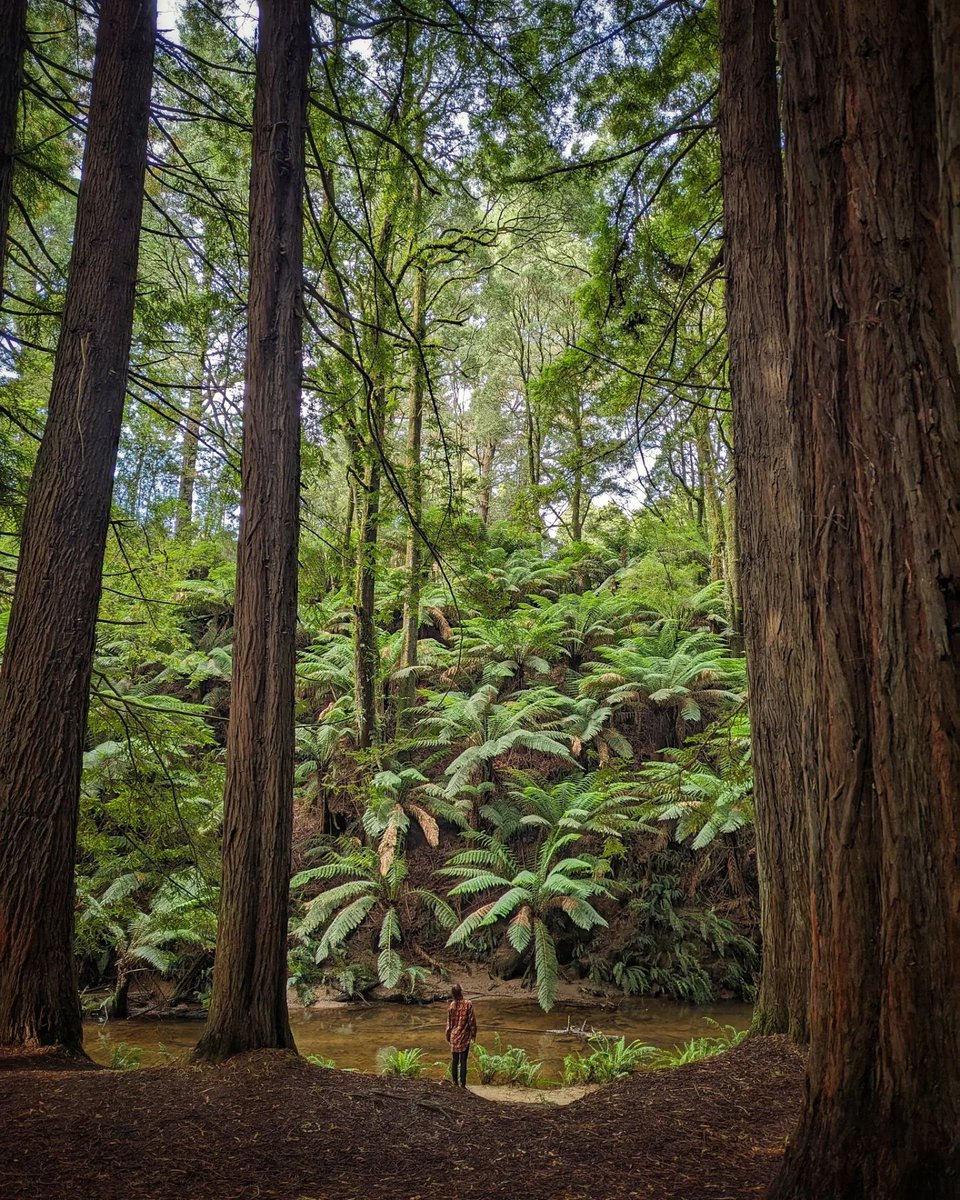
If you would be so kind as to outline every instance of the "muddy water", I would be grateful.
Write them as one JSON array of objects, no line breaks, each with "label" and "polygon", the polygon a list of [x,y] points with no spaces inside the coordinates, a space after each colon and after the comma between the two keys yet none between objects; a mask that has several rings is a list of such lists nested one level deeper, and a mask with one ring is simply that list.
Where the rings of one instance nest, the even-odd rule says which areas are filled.
[{"label": "muddy water", "polygon": [[[563,1056],[584,1047],[584,1039],[565,1032],[567,1027],[593,1029],[603,1033],[661,1047],[671,1047],[697,1036],[716,1034],[708,1019],[743,1030],[750,1024],[751,1007],[733,1002],[698,1008],[664,1000],[626,1000],[616,1010],[559,1004],[547,1015],[532,1000],[475,999],[479,1043],[493,1050],[497,1034],[503,1046],[511,1045],[525,1048],[534,1060],[543,1062],[543,1078],[560,1078]],[[432,1067],[425,1074],[437,1078],[446,1068],[448,1049],[444,1040],[445,1005],[409,1006],[382,1004],[345,1004],[291,1012],[291,1023],[298,1050],[303,1054],[317,1054],[333,1059],[337,1067],[375,1073],[377,1051],[386,1046],[422,1048]],[[119,1043],[141,1050],[140,1065],[147,1066],[185,1056],[199,1038],[204,1022],[190,1019],[116,1021],[102,1025],[88,1024],[85,1031],[85,1050],[96,1061],[109,1064]]]}]

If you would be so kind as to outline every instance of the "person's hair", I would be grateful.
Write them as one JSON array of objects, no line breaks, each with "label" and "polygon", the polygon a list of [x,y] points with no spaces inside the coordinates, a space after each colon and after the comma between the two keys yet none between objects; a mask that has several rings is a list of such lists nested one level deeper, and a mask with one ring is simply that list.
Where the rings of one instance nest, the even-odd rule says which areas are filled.
[{"label": "person's hair", "polygon": [[458,1001],[463,999],[463,989],[459,983],[453,983],[451,986],[451,995],[454,1000]]}]

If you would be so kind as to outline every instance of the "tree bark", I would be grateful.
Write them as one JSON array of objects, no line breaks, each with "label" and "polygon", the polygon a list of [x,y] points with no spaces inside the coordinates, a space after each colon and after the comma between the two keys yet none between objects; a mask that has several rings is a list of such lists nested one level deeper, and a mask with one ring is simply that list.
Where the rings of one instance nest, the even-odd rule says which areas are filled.
[{"label": "tree bark", "polygon": [[706,511],[710,545],[710,581],[717,581],[725,578],[727,562],[726,543],[726,528],[723,509],[718,485],[715,458],[708,418],[698,413],[694,418],[697,458],[703,493],[703,501]]},{"label": "tree bark", "polygon": [[[379,664],[379,654],[375,615],[375,575],[378,534],[381,478],[379,460],[373,456],[365,468],[359,509],[354,588],[354,659],[357,726],[357,745],[359,749],[368,749],[377,742],[378,735],[376,688]],[[376,412],[382,408],[381,401],[377,399],[372,402]],[[378,450],[371,445],[367,452],[376,457]]]},{"label": "tree bark", "polygon": [[495,442],[490,441],[483,444],[480,468],[480,477],[479,514],[484,526],[488,525],[493,483],[493,468],[497,447]]},{"label": "tree bark", "polygon": [[249,292],[234,664],[224,800],[223,872],[218,936],[209,1022],[194,1054],[199,1061],[220,1061],[236,1053],[257,1048],[294,1048],[286,1004],[288,894],[291,864],[294,752],[294,703],[302,340],[304,137],[310,38],[309,0],[260,0],[250,197]]},{"label": "tree bark", "polygon": [[933,42],[934,89],[937,107],[937,125],[940,180],[941,216],[950,274],[949,291],[952,315],[953,342],[956,354],[960,355],[960,9],[954,0],[929,0]]},{"label": "tree bark", "polygon": [[153,0],[102,0],[86,143],[64,313],[54,367],[47,421],[28,495],[12,611],[0,678],[0,1043],[58,1045],[79,1052],[82,1034],[73,960],[74,860],[81,766],[103,560],[129,360],[143,193],[156,17]]},{"label": "tree bark", "polygon": [[207,361],[205,352],[201,355],[198,389],[192,392],[181,447],[181,465],[174,535],[177,540],[188,537],[192,529],[194,498],[197,475],[197,462],[200,432],[200,424],[203,413],[204,391],[207,379]]},{"label": "tree bark", "polygon": [[393,301],[385,284],[394,231],[393,214],[388,212],[384,215],[376,241],[376,250],[379,266],[374,279],[371,300],[372,313],[366,340],[367,373],[365,380],[367,433],[362,490],[358,493],[358,530],[356,568],[354,582],[354,662],[358,749],[368,749],[378,742],[380,733],[377,690],[379,671],[379,649],[375,615],[375,588],[382,480],[381,457],[384,451],[390,354],[389,341],[381,334]]},{"label": "tree bark", "polygon": [[808,1085],[799,1127],[770,1193],[777,1200],[842,1197],[846,1200],[956,1200],[960,1186],[960,869],[957,856],[960,784],[960,392],[949,310],[949,266],[938,216],[939,187],[932,42],[926,7],[891,0],[783,0],[778,6],[784,102],[788,307],[791,316],[789,398],[799,436],[800,486],[805,528],[801,546],[816,656],[807,706],[814,735],[808,747],[813,949]]},{"label": "tree bark", "polygon": [[16,142],[17,114],[22,81],[23,59],[26,46],[26,0],[0,0],[0,304],[4,295],[4,272]]},{"label": "tree bark", "polygon": [[752,729],[763,961],[754,1028],[763,1033],[786,1033],[798,1041],[806,1039],[809,968],[808,866],[802,774],[810,636],[803,612],[798,548],[800,533],[796,439],[787,405],[787,316],[784,274],[783,184],[773,30],[773,0],[721,0],[720,126],[725,220],[726,303],[733,406],[736,520]]},{"label": "tree bark", "polygon": [[[410,669],[417,666],[420,601],[423,579],[423,556],[419,530],[422,525],[423,505],[423,485],[421,463],[421,452],[425,377],[423,350],[426,333],[426,272],[421,264],[415,268],[411,325],[416,340],[411,377],[407,440],[406,497],[409,513],[405,552],[405,570],[407,578],[407,592],[404,600],[402,666]],[[401,730],[405,711],[412,705],[416,692],[416,679],[411,673],[401,680],[397,696],[397,733]],[[420,181],[417,177],[414,181],[414,228],[419,235],[422,209]]]}]

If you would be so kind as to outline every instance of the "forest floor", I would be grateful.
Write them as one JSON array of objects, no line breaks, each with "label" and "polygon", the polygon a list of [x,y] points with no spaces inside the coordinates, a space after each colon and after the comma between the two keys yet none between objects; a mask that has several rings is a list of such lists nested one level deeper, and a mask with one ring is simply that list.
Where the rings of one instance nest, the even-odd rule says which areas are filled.
[{"label": "forest floor", "polygon": [[764,1194],[801,1104],[803,1057],[785,1038],[751,1039],[720,1056],[683,1067],[645,1072],[598,1090],[570,1106],[495,1103],[447,1084],[360,1075],[319,1068],[286,1052],[266,1051],[239,1056],[219,1067],[173,1066],[126,1071],[83,1069],[50,1055],[0,1058],[0,1197],[9,1200],[331,1200],[490,1200],[521,1195],[527,1200],[742,1200]]}]

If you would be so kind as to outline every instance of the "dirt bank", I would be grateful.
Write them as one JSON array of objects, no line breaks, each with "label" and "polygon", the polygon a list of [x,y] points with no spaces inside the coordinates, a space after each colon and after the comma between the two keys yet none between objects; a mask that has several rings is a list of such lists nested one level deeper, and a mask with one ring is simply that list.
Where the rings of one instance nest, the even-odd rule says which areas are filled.
[{"label": "dirt bank", "polygon": [[[241,1056],[218,1068],[167,1067],[127,1072],[24,1068],[16,1059],[0,1060],[0,1196],[26,1200],[120,1200],[243,1200],[254,1197],[280,1200],[390,1200],[493,1200],[522,1194],[526,1200],[612,1200],[634,1196],[653,1200],[736,1200],[763,1195],[800,1105],[802,1058],[784,1039],[750,1041],[720,1057],[676,1070],[649,1072],[605,1088],[569,1106],[497,1104],[444,1084],[371,1077],[321,1069],[280,1051]],[[45,1068],[70,1065],[47,1058]]]}]

